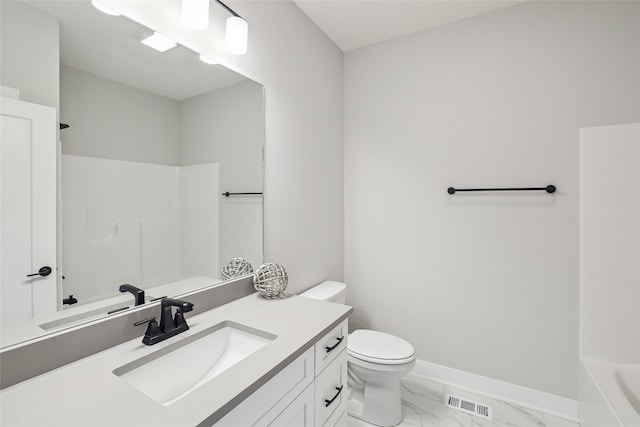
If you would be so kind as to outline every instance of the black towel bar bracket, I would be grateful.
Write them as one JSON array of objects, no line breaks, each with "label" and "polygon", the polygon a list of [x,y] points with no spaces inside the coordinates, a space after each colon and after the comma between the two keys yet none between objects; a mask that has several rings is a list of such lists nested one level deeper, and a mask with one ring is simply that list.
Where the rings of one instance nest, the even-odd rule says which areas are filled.
[{"label": "black towel bar bracket", "polygon": [[226,197],[227,197],[239,195],[261,195],[264,193],[260,192],[255,192],[241,193],[237,193],[225,192],[221,194]]},{"label": "black towel bar bracket", "polygon": [[548,193],[554,193],[557,188],[553,185],[549,185],[545,187],[531,187],[509,188],[478,188],[462,189],[458,189],[450,186],[447,190],[448,194],[452,195],[458,192],[463,192],[496,191],[545,191]]}]

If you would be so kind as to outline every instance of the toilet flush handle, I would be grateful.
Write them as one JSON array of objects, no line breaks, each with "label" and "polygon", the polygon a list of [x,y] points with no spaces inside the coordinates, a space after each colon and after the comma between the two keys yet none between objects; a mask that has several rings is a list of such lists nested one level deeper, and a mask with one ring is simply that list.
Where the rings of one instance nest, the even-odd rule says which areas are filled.
[{"label": "toilet flush handle", "polygon": [[337,343],[332,346],[326,346],[326,353],[329,353],[335,349],[340,344],[344,337],[345,336],[342,336],[337,338]]}]

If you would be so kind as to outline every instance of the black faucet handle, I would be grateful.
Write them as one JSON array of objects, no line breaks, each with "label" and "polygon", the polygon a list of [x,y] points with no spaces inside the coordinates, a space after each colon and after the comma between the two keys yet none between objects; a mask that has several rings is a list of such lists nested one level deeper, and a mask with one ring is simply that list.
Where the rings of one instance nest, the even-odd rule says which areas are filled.
[{"label": "black faucet handle", "polygon": [[194,305],[190,302],[182,300],[175,299],[169,298],[163,298],[161,301],[161,306],[163,309],[174,306],[181,312],[187,312],[192,311]]},{"label": "black faucet handle", "polygon": [[143,338],[143,343],[147,345],[152,345],[155,339],[163,334],[157,322],[155,317],[150,317],[152,318],[145,319],[134,323],[134,326],[138,326],[143,324],[148,323],[147,329]]},{"label": "black faucet handle", "polygon": [[178,307],[177,311],[181,313],[189,312],[192,311],[194,306],[193,303],[187,302],[184,303],[184,304]]}]

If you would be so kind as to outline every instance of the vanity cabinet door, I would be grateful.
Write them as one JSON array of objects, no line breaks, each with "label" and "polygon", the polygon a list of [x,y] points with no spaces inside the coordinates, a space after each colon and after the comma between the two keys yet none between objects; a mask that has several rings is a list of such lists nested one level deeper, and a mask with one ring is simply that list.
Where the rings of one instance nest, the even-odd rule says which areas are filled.
[{"label": "vanity cabinet door", "polygon": [[[267,424],[270,427],[314,427],[314,385],[310,384],[294,401],[290,403],[285,410],[280,413],[277,417]],[[260,426],[263,424],[259,422],[255,426]]]},{"label": "vanity cabinet door", "polygon": [[340,417],[346,409],[347,399],[347,353],[344,349],[322,372],[315,380],[315,424],[317,427],[326,426],[334,426]]},{"label": "vanity cabinet door", "polygon": [[313,384],[314,376],[314,353],[313,348],[309,348],[306,352],[288,365],[216,423],[215,427],[264,426],[268,425],[294,401],[297,396],[308,386]]}]

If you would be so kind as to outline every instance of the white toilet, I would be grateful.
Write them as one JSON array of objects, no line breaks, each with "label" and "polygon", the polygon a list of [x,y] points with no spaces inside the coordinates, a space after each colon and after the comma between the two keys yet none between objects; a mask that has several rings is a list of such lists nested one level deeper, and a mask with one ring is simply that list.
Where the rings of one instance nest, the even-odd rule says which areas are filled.
[{"label": "white toilet", "polygon": [[[366,330],[357,330],[349,334],[347,345],[348,370],[349,378],[349,398],[347,404],[348,414],[375,425],[387,427],[398,425],[402,420],[400,389],[399,379],[411,371],[415,363],[415,352],[412,345],[399,337],[378,331]],[[299,295],[310,298],[344,304],[346,287],[345,283],[330,281],[326,281]]]}]

